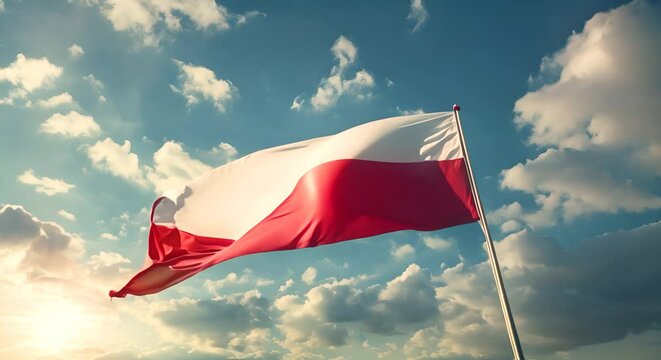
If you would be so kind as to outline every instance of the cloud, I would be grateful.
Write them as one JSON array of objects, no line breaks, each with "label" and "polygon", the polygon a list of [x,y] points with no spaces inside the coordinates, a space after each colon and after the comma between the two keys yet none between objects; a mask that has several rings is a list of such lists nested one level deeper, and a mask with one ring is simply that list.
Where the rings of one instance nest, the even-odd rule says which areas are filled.
[{"label": "cloud", "polygon": [[[336,104],[340,97],[345,95],[358,100],[370,99],[372,95],[371,91],[375,84],[372,75],[363,69],[356,72],[353,78],[348,78],[346,73],[349,67],[355,63],[358,50],[354,44],[344,36],[340,36],[330,49],[338,63],[331,68],[329,77],[322,79],[318,88],[310,100],[313,109],[319,111],[326,109]],[[298,111],[304,102],[300,95],[292,102],[291,110]]]},{"label": "cloud", "polygon": [[270,314],[270,302],[257,291],[253,290],[241,295],[219,296],[212,299],[202,299],[198,300],[186,298],[164,302],[155,302],[149,305],[149,316],[158,320],[162,327],[175,331],[178,335],[183,336],[206,351],[229,357],[249,358],[264,352],[265,343],[270,342],[270,329],[274,326]]},{"label": "cloud", "polygon": [[[549,149],[533,160],[529,160],[524,164],[520,164],[502,172],[501,187],[523,191],[533,195],[544,194],[556,200],[553,205],[560,208],[565,219],[570,220],[577,216],[597,212],[615,213],[621,210],[632,212],[640,212],[661,207],[661,197],[655,195],[645,183],[645,174],[638,174],[640,170],[627,166],[625,158],[620,157],[616,154],[610,154],[597,151],[579,151],[571,149],[560,150]],[[619,171],[614,171],[613,160],[620,162]],[[547,204],[542,203],[542,208]]]},{"label": "cloud", "polygon": [[100,133],[101,129],[92,116],[83,115],[75,111],[71,111],[65,115],[60,113],[56,113],[43,122],[39,128],[40,131],[45,133],[64,136],[65,137],[92,137],[96,136]]},{"label": "cloud", "polygon": [[411,0],[410,7],[410,11],[406,19],[415,23],[414,27],[411,32],[417,32],[421,26],[426,22],[429,17],[429,15],[427,11],[424,7],[422,0]]},{"label": "cloud", "polygon": [[303,272],[301,276],[301,280],[306,284],[308,285],[312,285],[315,281],[317,274],[317,269],[311,266],[310,266]]},{"label": "cloud", "polygon": [[116,236],[110,233],[102,233],[99,237],[104,240],[115,241],[119,240],[120,239]]},{"label": "cloud", "polygon": [[300,111],[302,107],[305,102],[305,99],[303,99],[303,94],[296,96],[292,102],[292,105],[290,106],[290,110],[295,111]]},{"label": "cloud", "polygon": [[140,1],[124,0],[109,0],[100,5],[101,12],[111,23],[116,31],[126,31],[135,37],[145,46],[157,46],[164,37],[182,30],[183,24],[190,23],[198,30],[226,30],[235,25],[244,25],[249,19],[266,14],[255,11],[250,11],[244,14],[232,14],[223,6],[212,0],[144,0]]},{"label": "cloud", "polygon": [[32,169],[29,169],[18,176],[17,180],[22,183],[34,186],[36,192],[46,194],[44,195],[51,196],[63,193],[68,193],[70,189],[75,188],[75,185],[69,184],[62,180],[45,177],[37,177]]},{"label": "cloud", "polygon": [[71,221],[75,221],[76,219],[75,215],[65,210],[62,209],[58,211],[57,214],[67,220]]},{"label": "cloud", "polygon": [[234,160],[238,153],[237,149],[229,143],[221,142],[219,145],[211,149],[208,153],[212,159],[213,164],[223,164]]},{"label": "cloud", "polygon": [[72,44],[67,50],[68,50],[69,54],[72,58],[77,58],[81,57],[84,53],[84,51],[82,47],[76,44]]},{"label": "cloud", "polygon": [[0,0],[0,13],[5,11],[5,5],[4,0]]},{"label": "cloud", "polygon": [[424,114],[424,109],[420,108],[412,110],[401,109],[398,107],[396,107],[397,110],[400,115],[405,115],[403,116],[410,115]]},{"label": "cloud", "polygon": [[63,68],[53,64],[46,57],[38,58],[28,58],[24,55],[20,53],[16,55],[16,60],[4,68],[0,67],[0,82],[8,82],[14,86],[10,91],[7,97],[0,99],[0,104],[5,104],[12,105],[15,99],[24,98],[29,94],[41,88],[51,86],[55,80],[63,73]]},{"label": "cloud", "polygon": [[395,247],[391,250],[391,254],[396,260],[401,261],[405,260],[405,259],[409,258],[415,254],[415,249],[412,245],[408,244],[406,244],[396,247]]},{"label": "cloud", "polygon": [[366,280],[367,276],[362,276],[323,283],[309,290],[303,299],[296,295],[283,295],[274,302],[275,307],[282,313],[278,327],[284,336],[284,347],[298,353],[316,348],[332,346],[336,347],[348,344],[349,332],[348,324],[353,323],[360,325],[367,332],[381,334],[398,334],[400,326],[421,326],[436,318],[438,311],[434,290],[428,273],[413,263],[399,276],[384,285],[374,285],[363,289],[357,285]]},{"label": "cloud", "polygon": [[191,106],[196,104],[203,100],[210,101],[214,106],[218,112],[224,113],[226,110],[226,105],[231,102],[236,91],[236,87],[231,82],[227,80],[217,78],[215,73],[211,70],[202,66],[187,64],[175,59],[174,61],[180,72],[179,76],[180,88],[170,84],[170,88],[176,93],[178,93],[185,97],[187,101],[187,106]]},{"label": "cloud", "polygon": [[86,152],[94,167],[98,169],[119,177],[138,185],[142,187],[147,187],[149,183],[147,181],[140,166],[139,159],[137,155],[131,152],[131,141],[125,140],[123,145],[116,144],[110,137],[104,140],[98,141],[93,145],[86,148]]},{"label": "cloud", "polygon": [[83,80],[84,80],[89,83],[92,88],[98,93],[100,93],[104,88],[105,87],[103,83],[99,80],[92,74],[87,74],[89,75],[83,76]]},{"label": "cloud", "polygon": [[128,273],[133,269],[125,266],[131,264],[131,261],[120,254],[111,252],[100,251],[98,254],[92,255],[87,263],[91,271],[94,276],[100,276],[114,281],[113,277],[120,273]]},{"label": "cloud", "polygon": [[[608,342],[624,338],[628,334],[646,331],[659,322],[661,315],[654,306],[661,300],[661,291],[654,284],[661,275],[655,256],[661,249],[661,221],[633,229],[618,231],[587,240],[571,251],[565,250],[553,239],[525,230],[508,236],[496,245],[510,300],[519,331],[529,354],[551,354],[593,344]],[[463,262],[444,271],[441,276],[444,285],[436,289],[436,295],[440,301],[442,323],[419,331],[410,338],[405,349],[410,358],[429,359],[455,357],[511,358],[503,326],[503,319],[494,289],[490,265],[487,261],[469,267]]]},{"label": "cloud", "polygon": [[452,241],[444,239],[439,237],[427,235],[423,235],[421,238],[426,246],[432,250],[441,251],[449,249],[453,246]]},{"label": "cloud", "polygon": [[286,291],[293,286],[294,282],[294,280],[292,279],[287,279],[284,284],[279,287],[278,292],[284,292]]},{"label": "cloud", "polygon": [[38,100],[37,104],[43,108],[51,108],[63,105],[69,105],[74,104],[73,98],[67,91],[58,95],[53,96],[45,100]]},{"label": "cloud", "polygon": [[182,192],[185,184],[191,180],[211,170],[211,166],[191,157],[183,148],[181,144],[171,141],[167,141],[159,150],[154,153],[153,160],[153,168],[147,169],[147,178],[154,186],[156,193],[163,194],[173,192],[172,196]]},{"label": "cloud", "polygon": [[654,184],[661,172],[661,122],[657,121],[661,109],[661,78],[649,75],[656,73],[661,55],[661,45],[657,39],[661,26],[661,4],[644,1],[634,1],[610,11],[596,14],[585,25],[583,31],[570,36],[565,47],[553,55],[543,59],[537,79],[544,83],[539,89],[532,90],[516,101],[514,108],[516,115],[515,122],[519,127],[530,131],[527,142],[542,148],[543,152],[534,159],[528,160],[502,172],[501,187],[528,193],[534,197],[540,209],[535,211],[521,211],[519,215],[502,221],[533,221],[537,227],[552,225],[554,218],[560,216],[567,220],[595,212],[616,213],[621,211],[640,212],[661,207],[661,199]]},{"label": "cloud", "polygon": [[225,278],[218,280],[205,280],[203,285],[207,291],[216,296],[219,296],[219,290],[246,284],[253,283],[258,287],[270,285],[274,282],[268,279],[258,278],[254,277],[251,269],[245,268],[240,276],[231,271]]},{"label": "cloud", "polygon": [[[18,266],[26,277],[32,280],[66,276],[76,269],[74,259],[80,257],[84,251],[84,245],[82,239],[66,231],[60,226],[53,222],[42,222],[19,205],[6,205],[0,208],[0,237],[0,249],[12,248],[12,255],[18,255],[20,259]],[[4,258],[7,254],[3,252],[0,256]]]},{"label": "cloud", "polygon": [[[152,188],[157,195],[164,195],[175,196],[182,191],[185,184],[197,177],[211,171],[212,167],[199,160],[194,158],[184,149],[182,145],[173,141],[166,141],[153,155],[153,166],[141,165],[138,155],[131,151],[131,141],[125,140],[123,145],[116,143],[110,138],[106,139],[86,148],[87,154],[95,168],[107,172],[144,188]],[[228,143],[222,143],[206,153],[215,163],[221,164],[232,160],[237,153],[236,149]]]}]

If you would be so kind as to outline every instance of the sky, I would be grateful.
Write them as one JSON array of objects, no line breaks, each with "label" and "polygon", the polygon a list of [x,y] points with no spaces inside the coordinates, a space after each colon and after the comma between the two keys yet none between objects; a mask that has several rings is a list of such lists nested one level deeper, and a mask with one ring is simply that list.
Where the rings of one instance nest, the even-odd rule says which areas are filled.
[{"label": "sky", "polygon": [[433,232],[404,231],[319,248],[245,256],[218,265],[156,295],[109,300],[107,290],[120,288],[144,263],[151,203],[160,195],[212,169],[260,149],[331,134],[377,119],[421,112],[450,111],[454,103],[460,104],[465,137],[524,350],[529,359],[654,359],[661,350],[661,164],[661,6],[658,1],[378,1],[106,0],[0,0],[0,358],[27,359],[512,359],[479,225],[470,224]]}]

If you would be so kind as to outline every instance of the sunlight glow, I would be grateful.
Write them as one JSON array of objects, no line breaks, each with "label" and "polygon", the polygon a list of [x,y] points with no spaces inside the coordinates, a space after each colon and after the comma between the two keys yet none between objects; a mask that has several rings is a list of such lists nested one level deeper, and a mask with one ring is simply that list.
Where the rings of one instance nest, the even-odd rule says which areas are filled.
[{"label": "sunlight glow", "polygon": [[89,320],[87,316],[78,306],[66,301],[59,300],[40,309],[31,319],[31,344],[34,348],[42,351],[46,353],[59,353],[68,347],[77,337],[85,327],[89,325]]}]

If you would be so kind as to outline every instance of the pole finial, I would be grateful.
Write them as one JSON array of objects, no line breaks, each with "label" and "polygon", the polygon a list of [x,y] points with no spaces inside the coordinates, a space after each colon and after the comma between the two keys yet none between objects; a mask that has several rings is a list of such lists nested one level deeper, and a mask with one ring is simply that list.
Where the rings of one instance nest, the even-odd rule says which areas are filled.
[{"label": "pole finial", "polygon": [[454,104],[453,107],[453,111],[460,111],[461,109],[461,108],[458,104]]}]

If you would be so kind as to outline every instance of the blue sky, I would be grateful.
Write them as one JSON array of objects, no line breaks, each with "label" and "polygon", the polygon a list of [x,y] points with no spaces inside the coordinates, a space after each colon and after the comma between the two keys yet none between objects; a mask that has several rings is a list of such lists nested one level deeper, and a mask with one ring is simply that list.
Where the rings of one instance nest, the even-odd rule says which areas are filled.
[{"label": "blue sky", "polygon": [[661,220],[661,135],[660,108],[661,8],[655,1],[514,2],[384,1],[249,1],[111,0],[27,1],[0,0],[0,289],[1,357],[106,359],[155,358],[300,359],[507,359],[511,356],[478,225],[472,224],[430,233],[401,232],[319,248],[249,256],[228,261],[159,294],[108,302],[107,290],[117,288],[141,266],[146,252],[148,209],[158,194],[214,167],[263,148],[330,134],[376,119],[421,111],[446,111],[459,102],[465,134],[524,347],[530,358],[602,359],[613,358],[649,359],[659,352]]}]

